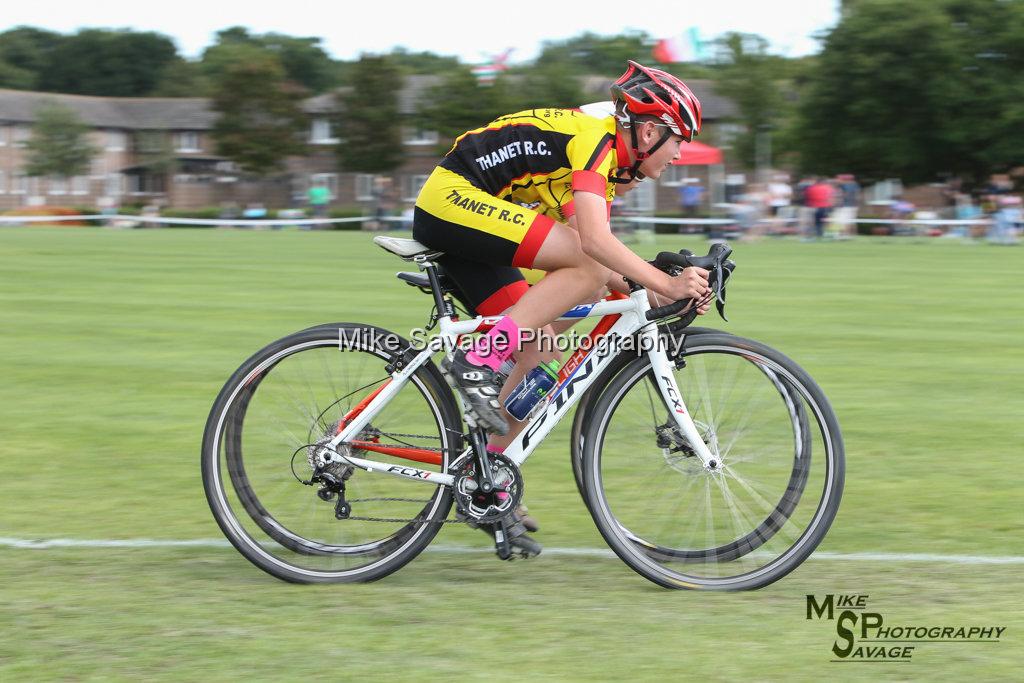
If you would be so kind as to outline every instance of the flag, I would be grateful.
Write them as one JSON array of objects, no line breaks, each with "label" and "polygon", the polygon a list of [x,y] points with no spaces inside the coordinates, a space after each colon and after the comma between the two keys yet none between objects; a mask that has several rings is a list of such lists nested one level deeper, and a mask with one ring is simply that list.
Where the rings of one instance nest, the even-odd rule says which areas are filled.
[{"label": "flag", "polygon": [[514,48],[508,48],[503,53],[496,55],[491,55],[486,63],[478,65],[472,67],[472,72],[477,79],[480,85],[491,85],[499,74],[507,69],[507,61]]},{"label": "flag", "polygon": [[663,64],[687,62],[698,62],[707,59],[707,52],[706,43],[700,37],[696,27],[691,27],[682,35],[658,40],[652,51],[652,55],[655,60]]}]

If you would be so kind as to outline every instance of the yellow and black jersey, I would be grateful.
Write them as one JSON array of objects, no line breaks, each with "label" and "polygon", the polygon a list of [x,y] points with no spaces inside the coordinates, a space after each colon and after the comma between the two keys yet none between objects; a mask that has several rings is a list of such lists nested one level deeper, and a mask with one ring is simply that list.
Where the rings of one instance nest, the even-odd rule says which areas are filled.
[{"label": "yellow and black jersey", "polygon": [[458,138],[440,165],[492,196],[510,201],[562,222],[574,214],[573,197],[575,191],[595,193],[612,202],[615,186],[607,180],[617,164],[615,118],[596,118],[574,109],[533,109],[501,117],[484,127],[469,131]]}]

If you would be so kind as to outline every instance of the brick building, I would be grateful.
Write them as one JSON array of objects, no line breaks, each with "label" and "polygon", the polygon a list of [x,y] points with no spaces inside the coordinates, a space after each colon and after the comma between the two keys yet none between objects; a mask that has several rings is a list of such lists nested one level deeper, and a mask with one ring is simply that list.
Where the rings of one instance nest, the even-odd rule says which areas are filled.
[{"label": "brick building", "polygon": [[[29,205],[93,207],[112,199],[121,205],[154,203],[177,208],[193,208],[259,202],[271,207],[300,206],[311,183],[324,183],[330,190],[334,207],[366,205],[382,194],[386,207],[398,210],[412,202],[448,142],[440,140],[436,132],[408,126],[403,130],[404,160],[402,166],[385,178],[339,171],[334,149],[338,142],[330,124],[344,103],[344,90],[307,99],[302,104],[309,121],[306,155],[288,158],[284,172],[255,182],[242,178],[231,161],[216,155],[210,133],[217,116],[205,98],[113,98],[54,94],[0,89],[0,210]],[[90,129],[89,137],[97,152],[86,174],[68,179],[29,177],[24,174],[25,146],[40,106],[54,102],[72,109]],[[726,149],[734,131],[735,104],[716,95],[708,81],[695,81],[690,84],[704,105],[706,128],[700,139]],[[689,169],[670,168],[656,187],[651,182],[638,197],[645,210],[670,210],[676,207],[676,187]],[[399,98],[400,113],[415,122],[417,110],[439,80],[435,75],[409,76]],[[611,79],[587,77],[582,84],[595,101],[604,97]]]}]

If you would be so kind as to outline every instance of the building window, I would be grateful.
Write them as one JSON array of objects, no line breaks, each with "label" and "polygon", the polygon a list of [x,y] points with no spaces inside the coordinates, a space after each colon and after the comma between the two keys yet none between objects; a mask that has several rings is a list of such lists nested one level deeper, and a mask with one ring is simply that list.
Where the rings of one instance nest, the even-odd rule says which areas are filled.
[{"label": "building window", "polygon": [[355,177],[356,201],[368,201],[374,199],[374,186],[375,176],[371,174],[357,174]]},{"label": "building window", "polygon": [[88,194],[89,188],[89,178],[86,176],[74,176],[71,181],[71,193],[75,195],[84,195]]},{"label": "building window", "polygon": [[427,175],[409,175],[405,177],[404,187],[403,200],[411,202],[416,200],[420,192],[428,177]]},{"label": "building window", "polygon": [[338,181],[338,175],[333,173],[310,174],[310,186],[314,187],[322,183],[327,187],[330,193],[330,198],[332,202],[337,198],[339,186]]},{"label": "building window", "polygon": [[127,135],[124,131],[112,130],[108,130],[106,133],[106,151],[118,152],[123,151],[127,148]]},{"label": "building window", "polygon": [[201,151],[199,137],[199,133],[195,131],[182,131],[175,134],[175,148],[178,153],[196,153]]},{"label": "building window", "polygon": [[22,173],[15,172],[12,176],[11,180],[10,189],[10,194],[25,194],[27,191],[27,177]]},{"label": "building window", "polygon": [[121,196],[124,192],[124,178],[121,174],[113,173],[115,174],[110,174],[105,177],[105,194],[108,196]]},{"label": "building window", "polygon": [[48,193],[51,195],[63,195],[67,194],[68,188],[68,183],[67,178],[51,176],[48,180]]},{"label": "building window", "polygon": [[15,126],[12,130],[12,139],[14,146],[20,148],[24,147],[26,142],[31,138],[31,130],[29,127],[21,126]]},{"label": "building window", "polygon": [[325,118],[317,118],[312,120],[309,140],[310,144],[323,145],[337,144],[340,140],[332,135],[332,127],[330,121]]},{"label": "building window", "polygon": [[417,127],[407,127],[403,129],[403,142],[407,145],[417,146],[436,145],[439,140],[439,135],[437,131],[427,130]]},{"label": "building window", "polygon": [[11,126],[4,125],[0,125],[0,147],[8,145],[7,144],[9,134],[8,131]]},{"label": "building window", "polygon": [[4,172],[0,169],[0,194],[6,194],[6,176]]}]

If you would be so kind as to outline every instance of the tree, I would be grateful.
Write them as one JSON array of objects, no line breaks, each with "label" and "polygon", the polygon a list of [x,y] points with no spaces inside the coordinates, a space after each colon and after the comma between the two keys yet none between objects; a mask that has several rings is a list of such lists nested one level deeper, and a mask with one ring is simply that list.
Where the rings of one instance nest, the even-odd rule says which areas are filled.
[{"label": "tree", "polygon": [[1021,3],[990,0],[910,0],[896,4],[881,0],[860,0],[847,8],[841,22],[828,36],[800,106],[802,162],[807,169],[823,172],[850,171],[873,179],[896,175],[910,182],[933,180],[939,173],[962,175],[971,183],[996,170],[1004,170],[1024,157],[1024,85],[1020,76],[1024,61],[1024,8]]},{"label": "tree", "polygon": [[388,56],[390,60],[406,73],[413,74],[444,74],[461,67],[458,57],[438,55],[429,51],[411,52],[404,48],[398,46]]},{"label": "tree", "polygon": [[0,33],[0,87],[30,90],[39,89],[39,75],[51,58],[51,53],[62,38],[59,34],[26,26],[21,26],[16,28]]},{"label": "tree", "polygon": [[23,90],[31,90],[35,89],[35,74],[31,72],[0,60],[0,88]]},{"label": "tree", "polygon": [[50,53],[39,73],[38,88],[45,91],[92,95],[132,97],[149,95],[156,87],[166,66],[178,58],[177,50],[172,40],[166,36],[155,32],[139,32],[87,29],[61,39]]},{"label": "tree", "polygon": [[80,121],[74,111],[65,106],[57,104],[45,104],[37,110],[31,137],[26,144],[27,150],[26,174],[30,176],[55,176],[64,178],[85,174],[96,151],[87,139],[89,129],[87,125]]},{"label": "tree", "polygon": [[647,33],[640,31],[627,31],[622,34],[610,36],[601,36],[588,32],[564,41],[546,41],[537,62],[538,65],[556,62],[564,63],[578,74],[597,74],[618,75],[625,70],[627,60],[635,60],[645,64],[650,61],[652,39]]},{"label": "tree", "polygon": [[420,113],[423,125],[438,132],[441,138],[451,139],[467,131],[484,125],[501,115],[509,113],[518,108],[509,92],[507,77],[499,76],[491,86],[481,85],[468,66],[460,66],[444,75],[440,84],[432,88],[426,100],[429,104],[425,105]]},{"label": "tree", "polygon": [[346,171],[368,173],[380,173],[396,169],[403,161],[403,154],[398,93],[403,84],[401,72],[388,57],[364,55],[353,67],[350,92],[344,96],[341,113],[335,122],[341,141],[336,149],[340,168]]},{"label": "tree", "polygon": [[210,82],[203,72],[199,62],[182,59],[176,59],[165,66],[151,95],[155,97],[208,97],[211,93],[211,87]]},{"label": "tree", "polygon": [[247,173],[262,176],[280,168],[287,156],[302,153],[304,149],[300,135],[306,125],[305,118],[299,106],[303,92],[287,81],[283,67],[273,55],[257,48],[241,47],[249,58],[235,60],[219,77],[214,85],[213,108],[220,114],[212,131],[217,153],[233,160]]},{"label": "tree", "polygon": [[204,50],[201,61],[201,69],[209,80],[216,80],[225,69],[231,66],[240,46],[266,51],[277,58],[284,70],[287,79],[314,93],[324,92],[338,85],[337,72],[334,62],[320,45],[321,39],[314,37],[292,37],[277,33],[251,34],[246,28],[237,26],[218,31],[216,43]]},{"label": "tree", "polygon": [[539,59],[534,65],[514,71],[511,75],[517,75],[522,78],[516,91],[514,110],[518,110],[537,107],[576,107],[584,103],[584,94],[579,77],[581,73],[571,62],[554,59],[547,60]]},{"label": "tree", "polygon": [[733,142],[739,159],[749,167],[758,166],[758,158],[759,145],[766,144],[774,129],[779,127],[785,105],[779,79],[784,75],[782,58],[772,56],[767,53],[768,42],[762,37],[754,34],[728,33],[717,41],[719,65],[715,74],[716,92],[735,101],[745,130]]}]

